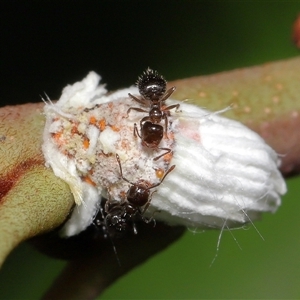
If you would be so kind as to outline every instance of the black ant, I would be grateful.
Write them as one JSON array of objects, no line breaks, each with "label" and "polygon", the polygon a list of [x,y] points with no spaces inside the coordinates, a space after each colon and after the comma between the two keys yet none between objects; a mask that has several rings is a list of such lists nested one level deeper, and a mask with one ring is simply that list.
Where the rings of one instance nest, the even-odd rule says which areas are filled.
[{"label": "black ant", "polygon": [[105,217],[104,222],[109,231],[113,230],[115,234],[121,234],[131,229],[137,235],[137,231],[135,227],[134,221],[140,219],[146,223],[150,223],[151,221],[155,221],[152,216],[149,220],[143,216],[150,204],[152,197],[152,195],[155,191],[150,194],[150,190],[160,185],[168,174],[175,168],[175,165],[171,166],[165,174],[159,183],[151,185],[147,182],[143,180],[140,180],[136,183],[131,182],[123,176],[123,174],[120,159],[118,154],[115,155],[119,165],[121,178],[130,184],[131,184],[127,192],[126,199],[124,199],[120,202],[115,200],[108,200],[105,204],[104,211],[106,216]]},{"label": "black ant", "polygon": [[168,126],[168,121],[167,112],[174,108],[178,109],[180,105],[178,104],[165,107],[164,105],[164,101],[169,98],[176,88],[175,86],[166,91],[167,82],[158,72],[148,68],[138,79],[136,84],[142,97],[141,99],[129,93],[128,95],[134,100],[150,108],[150,111],[134,107],[129,108],[127,112],[129,114],[130,110],[135,110],[139,112],[148,112],[149,116],[142,118],[140,122],[140,127],[141,135],[138,131],[136,123],[134,125],[134,136],[138,135],[142,141],[142,145],[154,149],[166,150],[167,152],[153,159],[156,160],[172,151],[168,148],[157,148],[163,137],[164,129],[160,124],[163,119],[165,123],[165,130],[166,138],[168,138],[167,132]]}]

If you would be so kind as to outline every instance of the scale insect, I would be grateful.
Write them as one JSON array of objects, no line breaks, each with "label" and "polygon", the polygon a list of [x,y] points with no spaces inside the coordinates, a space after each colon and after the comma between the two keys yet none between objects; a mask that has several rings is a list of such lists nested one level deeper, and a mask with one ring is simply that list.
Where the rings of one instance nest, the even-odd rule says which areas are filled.
[{"label": "scale insect", "polygon": [[[143,146],[154,149],[165,150],[166,152],[154,158],[154,160],[158,160],[161,157],[171,152],[171,149],[167,148],[158,147],[165,133],[165,137],[168,139],[167,129],[168,131],[168,116],[170,110],[176,108],[177,111],[180,106],[179,104],[167,106],[166,107],[164,101],[168,99],[176,89],[174,86],[166,91],[167,82],[158,72],[148,68],[139,78],[136,84],[141,95],[141,99],[129,93],[128,95],[137,102],[149,108],[149,110],[135,107],[128,108],[127,114],[129,114],[131,110],[148,113],[150,115],[143,117],[140,121],[140,134],[136,122],[134,125],[134,137],[138,136],[142,141]],[[164,128],[160,123],[164,120]]]}]

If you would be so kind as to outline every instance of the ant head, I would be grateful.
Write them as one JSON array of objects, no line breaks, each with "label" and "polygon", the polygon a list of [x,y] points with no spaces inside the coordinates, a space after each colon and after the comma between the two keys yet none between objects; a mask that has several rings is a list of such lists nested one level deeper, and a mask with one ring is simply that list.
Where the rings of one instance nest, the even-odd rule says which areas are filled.
[{"label": "ant head", "polygon": [[131,186],[130,187],[127,194],[127,201],[131,204],[135,206],[140,207],[144,206],[148,201],[150,193],[150,190],[147,185],[143,183],[138,183],[140,184],[135,184]]},{"label": "ant head", "polygon": [[158,72],[148,68],[139,78],[137,82],[137,86],[141,95],[147,100],[153,101],[154,100],[158,100],[163,96],[166,91],[166,81],[163,77],[163,76],[159,75]]}]

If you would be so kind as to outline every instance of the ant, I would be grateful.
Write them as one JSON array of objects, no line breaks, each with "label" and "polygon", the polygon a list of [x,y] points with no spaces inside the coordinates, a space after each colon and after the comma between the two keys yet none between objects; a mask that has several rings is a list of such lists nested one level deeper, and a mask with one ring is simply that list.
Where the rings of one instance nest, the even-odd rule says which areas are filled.
[{"label": "ant", "polygon": [[140,129],[141,135],[138,131],[136,123],[134,125],[134,136],[139,136],[142,141],[143,146],[154,149],[166,150],[167,151],[153,160],[157,160],[161,157],[172,151],[168,148],[157,148],[163,137],[164,129],[159,123],[164,119],[166,139],[168,137],[167,133],[168,123],[168,119],[167,112],[174,108],[178,109],[180,105],[178,104],[165,107],[164,105],[164,101],[169,98],[176,88],[175,86],[166,91],[167,82],[158,72],[148,68],[138,79],[136,84],[142,97],[141,99],[129,93],[128,95],[134,100],[150,108],[150,111],[135,107],[128,108],[127,115],[132,110],[140,112],[148,112],[149,116],[142,118],[140,122]]},{"label": "ant", "polygon": [[119,165],[121,178],[130,184],[131,184],[127,192],[126,199],[124,199],[120,202],[115,200],[108,200],[105,204],[104,211],[106,215],[104,222],[107,228],[111,231],[111,229],[116,233],[122,234],[132,228],[134,233],[134,234],[138,234],[135,226],[134,221],[137,217],[144,221],[144,222],[148,224],[153,220],[155,226],[155,221],[152,216],[149,220],[143,216],[150,204],[152,196],[155,191],[150,194],[150,190],[160,185],[169,173],[175,169],[175,165],[171,166],[165,174],[159,183],[151,185],[147,182],[143,180],[140,180],[136,183],[131,182],[123,176],[122,168],[119,156],[120,155],[116,154],[116,158]]}]

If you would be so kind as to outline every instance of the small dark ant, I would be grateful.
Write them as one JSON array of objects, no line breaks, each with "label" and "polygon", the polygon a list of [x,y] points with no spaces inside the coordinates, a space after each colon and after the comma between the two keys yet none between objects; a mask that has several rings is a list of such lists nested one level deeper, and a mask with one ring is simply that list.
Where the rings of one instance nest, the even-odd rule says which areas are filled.
[{"label": "small dark ant", "polygon": [[121,178],[127,182],[131,185],[127,192],[126,199],[123,199],[121,202],[114,200],[109,199],[105,204],[104,210],[105,214],[105,218],[104,222],[109,231],[113,230],[115,235],[121,234],[131,229],[132,229],[135,235],[137,232],[134,221],[139,220],[139,219],[147,223],[154,221],[153,216],[148,219],[143,216],[150,204],[152,196],[155,191],[150,194],[150,190],[160,185],[168,174],[175,168],[175,165],[171,166],[165,174],[159,183],[151,185],[147,182],[143,180],[140,180],[136,183],[131,182],[123,176],[122,168],[119,156],[118,154],[115,155],[119,165]]},{"label": "small dark ant", "polygon": [[159,123],[164,119],[166,139],[168,137],[167,133],[168,125],[168,114],[171,109],[176,108],[176,110],[181,106],[178,104],[164,107],[164,101],[169,98],[176,88],[175,86],[166,91],[167,82],[158,72],[148,68],[138,79],[136,84],[142,97],[141,99],[129,93],[128,95],[134,100],[150,108],[150,111],[135,107],[128,108],[127,115],[132,110],[149,113],[149,115],[141,119],[140,124],[141,135],[138,131],[136,123],[134,125],[134,136],[139,136],[142,141],[142,145],[154,149],[166,150],[167,152],[153,159],[156,160],[172,151],[168,148],[159,148],[158,146],[163,137],[164,129]]}]

